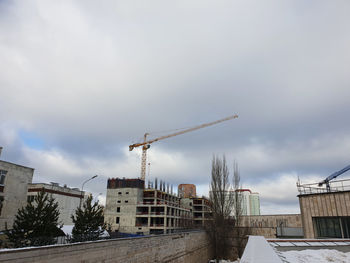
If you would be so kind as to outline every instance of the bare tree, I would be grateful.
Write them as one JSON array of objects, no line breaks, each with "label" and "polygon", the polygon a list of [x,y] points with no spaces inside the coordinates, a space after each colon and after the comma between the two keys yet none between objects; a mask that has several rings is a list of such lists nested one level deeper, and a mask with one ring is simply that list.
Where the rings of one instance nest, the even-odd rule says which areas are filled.
[{"label": "bare tree", "polygon": [[235,200],[230,181],[229,171],[226,162],[225,155],[221,160],[218,156],[213,156],[212,165],[211,176],[210,193],[210,197],[212,212],[212,220],[209,221],[207,228],[211,242],[213,246],[214,251],[214,255],[216,259],[220,259],[227,258],[230,245],[226,237],[226,233],[231,230],[229,229],[233,226],[230,222]]},{"label": "bare tree", "polygon": [[209,221],[207,225],[207,230],[214,249],[214,255],[216,259],[226,259],[241,255],[242,251],[242,238],[246,235],[244,230],[240,227],[242,215],[242,196],[240,191],[241,187],[240,182],[240,176],[237,163],[235,161],[233,168],[233,177],[231,182],[231,180],[225,157],[220,158],[216,156],[213,156],[212,165],[210,191],[210,197],[212,213],[212,220]]},{"label": "bare tree", "polygon": [[247,236],[250,232],[250,228],[242,226],[242,222],[243,206],[242,208],[243,200],[243,196],[241,191],[242,187],[240,183],[240,175],[238,167],[238,163],[234,162],[233,169],[233,182],[234,204],[233,215],[234,223],[234,227],[232,233],[232,244],[235,251],[234,251],[237,257],[241,257],[247,240]]},{"label": "bare tree", "polygon": [[233,209],[234,199],[234,195],[232,191],[232,187],[229,176],[229,171],[226,162],[225,156],[223,156],[222,160],[216,156],[214,156],[212,162],[211,180],[210,191],[210,199],[212,203],[212,210],[214,216],[221,220],[226,219],[231,215]]}]

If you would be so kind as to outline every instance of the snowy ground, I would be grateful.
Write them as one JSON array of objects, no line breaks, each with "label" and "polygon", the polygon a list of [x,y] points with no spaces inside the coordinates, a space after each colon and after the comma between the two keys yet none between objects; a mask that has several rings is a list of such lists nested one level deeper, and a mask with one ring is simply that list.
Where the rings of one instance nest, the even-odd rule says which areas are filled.
[{"label": "snowy ground", "polygon": [[350,252],[345,253],[337,250],[323,249],[316,250],[306,249],[308,250],[294,251],[289,251],[277,252],[286,262],[293,263],[328,263],[332,262],[337,263],[349,263],[350,261]]}]

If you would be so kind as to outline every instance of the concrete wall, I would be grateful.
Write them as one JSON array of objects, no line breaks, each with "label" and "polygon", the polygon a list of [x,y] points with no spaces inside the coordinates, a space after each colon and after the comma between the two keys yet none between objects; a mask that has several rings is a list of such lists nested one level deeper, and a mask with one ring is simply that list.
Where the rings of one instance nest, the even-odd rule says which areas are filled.
[{"label": "concrete wall", "polygon": [[301,215],[299,214],[281,214],[279,215],[270,215],[248,216],[242,216],[242,226],[259,227],[280,227],[282,223],[283,227],[302,227],[302,222]]},{"label": "concrete wall", "polygon": [[26,167],[3,161],[0,161],[0,170],[8,171],[5,178],[3,190],[0,194],[4,199],[0,217],[0,230],[4,230],[6,225],[8,228],[12,228],[12,225],[16,214],[19,209],[26,205],[27,201],[27,193],[28,183],[31,183],[33,177],[34,169]]},{"label": "concrete wall", "polygon": [[105,263],[114,262],[132,263],[145,262],[169,262],[207,263],[212,256],[207,236],[205,232],[193,232],[189,233],[174,234],[137,238],[133,238],[105,241],[56,246],[8,251],[0,251],[0,261],[21,263],[22,262],[36,262],[41,263],[48,262],[52,263],[71,262],[69,263],[82,262],[86,263],[101,262]]},{"label": "concrete wall", "polygon": [[350,216],[350,192],[349,191],[345,192],[332,192],[319,194],[299,195],[300,210],[301,210],[305,238],[315,238],[315,233],[312,218],[315,217],[333,217]]},{"label": "concrete wall", "polygon": [[248,216],[242,216],[242,220],[241,227],[250,227],[250,235],[260,235],[266,238],[275,238],[277,235],[277,227],[281,227],[281,223],[283,227],[289,227],[302,228],[302,220],[300,214],[284,214],[280,215],[270,215]]}]

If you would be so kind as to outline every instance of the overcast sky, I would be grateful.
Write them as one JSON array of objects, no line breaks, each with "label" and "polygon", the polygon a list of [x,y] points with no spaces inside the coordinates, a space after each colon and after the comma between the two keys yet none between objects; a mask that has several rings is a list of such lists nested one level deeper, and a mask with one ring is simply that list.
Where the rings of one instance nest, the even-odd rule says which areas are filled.
[{"label": "overcast sky", "polygon": [[[33,182],[56,182],[73,187],[81,187],[82,182],[96,174],[100,176],[85,185],[85,189],[104,201],[108,177],[139,177],[141,158],[139,150],[128,152],[128,145],[141,141],[144,133],[149,131],[151,139],[175,129],[193,126],[237,114],[240,118],[183,135],[154,143],[148,153],[151,179],[157,178],[175,185],[182,183],[195,183],[199,194],[207,194],[212,156],[225,154],[231,168],[235,159],[238,163],[243,187],[260,193],[262,214],[299,213],[296,183],[298,176],[303,183],[317,182],[349,164],[350,136],[349,106],[350,90],[350,2],[346,0],[284,1],[279,0],[181,1],[2,1],[0,3],[0,146],[4,147],[1,159],[35,168]],[[349,172],[341,178],[350,178]]]}]

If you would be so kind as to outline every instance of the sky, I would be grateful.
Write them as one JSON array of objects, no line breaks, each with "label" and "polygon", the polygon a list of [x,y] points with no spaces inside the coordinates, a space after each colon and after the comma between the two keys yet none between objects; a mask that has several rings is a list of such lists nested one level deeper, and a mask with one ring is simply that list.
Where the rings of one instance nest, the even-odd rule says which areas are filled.
[{"label": "sky", "polygon": [[[1,0],[0,6],[0,146],[4,147],[0,159],[35,168],[33,182],[55,182],[81,188],[83,182],[96,174],[99,176],[85,184],[84,188],[104,203],[108,178],[117,177],[136,178],[140,176],[141,154],[139,149],[129,152],[128,145],[142,141],[144,132],[150,133],[150,139],[171,133],[176,129],[194,126],[237,114],[239,118],[154,143],[148,151],[149,169],[146,178],[166,181],[175,186],[182,183],[196,183],[198,195],[208,195],[212,155],[225,156],[231,171],[234,161],[238,163],[242,186],[260,194],[261,214],[299,213],[296,182],[309,183],[317,182],[349,164],[350,134],[349,113],[350,83],[350,2],[339,0],[282,1],[278,0],[155,1],[13,1]],[[350,178],[349,172],[338,179]]]}]

